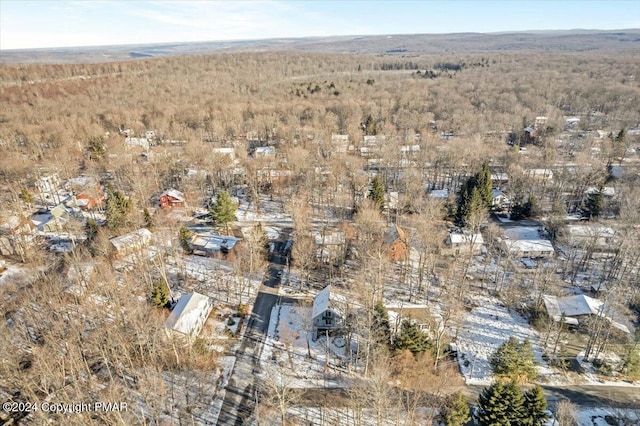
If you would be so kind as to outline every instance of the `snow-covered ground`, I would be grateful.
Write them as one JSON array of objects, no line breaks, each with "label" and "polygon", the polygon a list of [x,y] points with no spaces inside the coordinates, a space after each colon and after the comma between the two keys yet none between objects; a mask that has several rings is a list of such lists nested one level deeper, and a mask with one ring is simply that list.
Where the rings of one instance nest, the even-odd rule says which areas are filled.
[{"label": "snow-covered ground", "polygon": [[[265,341],[260,358],[263,374],[279,374],[288,376],[292,388],[323,387],[343,387],[349,383],[347,372],[339,365],[346,359],[346,340],[341,337],[329,337],[329,345],[325,336],[318,337],[317,341],[312,341],[311,330],[305,331],[305,322],[309,323],[310,308],[284,304],[275,306],[271,313],[268,335]],[[311,359],[308,355],[307,341],[308,340]],[[352,341],[352,349],[356,343]]]},{"label": "snow-covered ground", "polygon": [[[579,426],[609,426],[613,424],[624,425],[640,425],[640,409],[625,409],[603,408],[589,408],[587,409],[578,409],[577,420]],[[617,423],[611,423],[607,421],[607,419],[615,421]]]},{"label": "snow-covered ground", "polygon": [[554,373],[542,360],[542,352],[538,342],[537,334],[529,325],[525,319],[515,312],[509,310],[501,303],[497,299],[481,296],[474,298],[474,303],[478,305],[468,314],[458,334],[457,342],[458,356],[461,371],[467,384],[482,385],[488,385],[493,381],[493,376],[489,361],[491,356],[508,338],[513,336],[521,340],[529,338],[534,349],[535,360],[539,363],[538,374],[551,378]]},{"label": "snow-covered ground", "polygon": [[[627,381],[619,380],[608,380],[599,375],[592,363],[584,360],[584,350],[577,355],[577,361],[584,370],[584,372],[581,376],[581,383],[591,385],[614,386],[623,386],[636,387],[640,388],[640,382],[638,381],[631,383]],[[623,361],[618,356],[612,353],[608,353],[606,359],[606,360],[615,364],[621,363]]]}]

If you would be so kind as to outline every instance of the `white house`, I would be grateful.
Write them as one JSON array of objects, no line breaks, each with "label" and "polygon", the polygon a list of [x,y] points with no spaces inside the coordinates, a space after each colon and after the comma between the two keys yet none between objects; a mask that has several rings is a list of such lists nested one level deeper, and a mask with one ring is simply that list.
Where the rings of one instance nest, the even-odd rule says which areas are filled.
[{"label": "white house", "polygon": [[152,241],[153,235],[147,228],[142,228],[121,236],[115,237],[110,239],[110,242],[114,249],[114,258],[122,258],[126,256],[140,251],[150,245]]},{"label": "white house", "polygon": [[504,208],[508,206],[510,202],[509,198],[500,190],[496,188],[492,188],[492,207],[497,208]]},{"label": "white house", "polygon": [[343,328],[344,320],[342,314],[337,310],[330,307],[330,285],[328,285],[314,297],[313,301],[311,318],[312,320],[313,336],[313,340],[316,340],[320,332],[329,332]]},{"label": "white house", "polygon": [[169,317],[165,323],[165,327],[167,334],[185,338],[191,342],[198,336],[213,307],[211,299],[206,296],[196,292],[192,292],[181,297],[173,309]]},{"label": "white house", "polygon": [[275,147],[271,146],[263,146],[261,147],[257,147],[255,150],[254,154],[255,158],[271,158],[275,157]]},{"label": "white house", "polygon": [[557,322],[563,320],[566,324],[577,326],[583,318],[591,316],[598,316],[603,317],[610,321],[614,327],[625,333],[630,333],[629,329],[624,325],[617,322],[611,318],[615,315],[612,309],[608,307],[601,301],[585,295],[578,295],[563,297],[559,297],[548,295],[543,295],[543,301],[547,312],[550,318]]},{"label": "white house", "polygon": [[463,253],[469,253],[470,251],[474,254],[479,254],[481,251],[484,244],[482,233],[460,232],[451,232],[447,238],[446,244],[453,254],[457,255]]},{"label": "white house", "polygon": [[507,253],[516,257],[545,258],[553,256],[555,252],[551,241],[541,236],[541,232],[538,227],[516,226],[505,228],[503,237],[501,239],[501,245],[503,250]]}]

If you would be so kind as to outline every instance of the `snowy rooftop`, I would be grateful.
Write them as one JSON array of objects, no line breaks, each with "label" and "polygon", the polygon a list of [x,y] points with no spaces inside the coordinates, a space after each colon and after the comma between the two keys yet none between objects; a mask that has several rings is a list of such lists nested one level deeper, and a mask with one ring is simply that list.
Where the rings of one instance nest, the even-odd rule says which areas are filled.
[{"label": "snowy rooftop", "polygon": [[314,238],[315,244],[320,245],[322,244],[327,245],[340,245],[345,244],[345,236],[344,232],[340,231],[335,231],[333,232],[325,233],[324,236],[319,232],[314,232],[313,236]]},{"label": "snowy rooftop", "polygon": [[615,231],[611,227],[607,227],[602,225],[568,225],[567,229],[569,233],[572,237],[585,238],[595,237],[602,238],[611,238],[615,236]]},{"label": "snowy rooftop", "polygon": [[110,241],[117,251],[120,251],[128,247],[135,246],[143,246],[150,243],[153,235],[149,230],[145,228],[140,229],[132,232],[118,237],[111,238]]},{"label": "snowy rooftop", "polygon": [[184,201],[184,194],[181,192],[175,189],[168,189],[161,194],[160,197],[167,195],[179,201]]},{"label": "snowy rooftop", "polygon": [[257,147],[255,151],[255,154],[258,155],[274,155],[275,153],[275,148],[272,146],[264,146],[262,147]]},{"label": "snowy rooftop", "polygon": [[446,189],[442,189],[440,190],[432,190],[429,192],[429,196],[435,198],[448,198],[449,194],[449,191]]},{"label": "snowy rooftop", "polygon": [[319,314],[320,315],[324,312],[329,308],[330,292],[330,285],[327,285],[324,289],[319,292],[313,299],[312,314],[312,318],[316,318]]},{"label": "snowy rooftop", "polygon": [[237,242],[241,240],[240,238],[215,234],[208,232],[195,234],[191,240],[191,244],[194,248],[211,252],[219,251],[224,248],[230,250],[234,248]]},{"label": "snowy rooftop", "polygon": [[[578,321],[572,317],[588,315],[594,315],[603,316],[609,318],[613,313],[612,309],[606,308],[602,301],[583,295],[579,295],[563,297],[557,297],[544,294],[543,298],[546,309],[549,315],[556,321],[560,321],[564,312],[566,323],[578,325]],[[623,325],[612,321],[613,326],[629,334],[629,329]]]},{"label": "snowy rooftop", "polygon": [[451,244],[461,244],[465,243],[468,244],[473,242],[473,244],[484,244],[483,237],[481,233],[472,234],[468,233],[450,233],[449,238]]},{"label": "snowy rooftop", "polygon": [[209,314],[212,308],[211,301],[207,296],[195,292],[182,296],[174,308],[171,314],[165,324],[165,328],[187,335],[191,336],[201,324],[200,321]]},{"label": "snowy rooftop", "polygon": [[615,191],[614,187],[609,187],[611,186],[603,187],[601,191],[599,188],[595,187],[591,186],[593,187],[589,187],[583,192],[588,195],[593,195],[601,193],[602,195],[607,197],[611,197],[615,196]]},{"label": "snowy rooftop", "polygon": [[550,240],[541,238],[537,227],[529,227],[522,226],[518,227],[509,227],[504,230],[504,243],[510,252],[555,252]]},{"label": "snowy rooftop", "polygon": [[385,244],[389,245],[393,243],[398,240],[407,242],[407,238],[406,234],[404,230],[395,224],[389,228],[385,234],[384,239]]}]

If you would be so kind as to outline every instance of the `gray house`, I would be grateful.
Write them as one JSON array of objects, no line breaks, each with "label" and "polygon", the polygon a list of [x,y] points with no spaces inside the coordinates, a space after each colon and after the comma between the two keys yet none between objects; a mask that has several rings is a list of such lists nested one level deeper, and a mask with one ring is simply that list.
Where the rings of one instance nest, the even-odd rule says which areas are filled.
[{"label": "gray house", "polygon": [[342,328],[344,323],[343,315],[336,309],[330,307],[330,285],[328,285],[314,297],[312,308],[312,318],[313,338],[314,342],[317,339],[318,335],[324,332],[331,332]]}]

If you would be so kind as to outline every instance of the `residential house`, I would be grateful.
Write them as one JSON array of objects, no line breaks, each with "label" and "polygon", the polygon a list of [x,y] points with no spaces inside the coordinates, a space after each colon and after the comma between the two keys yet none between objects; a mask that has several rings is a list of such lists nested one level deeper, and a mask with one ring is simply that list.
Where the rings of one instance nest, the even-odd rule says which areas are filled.
[{"label": "residential house", "polygon": [[548,182],[553,181],[553,174],[552,170],[548,169],[529,169],[524,172],[528,175],[528,177],[537,181],[544,182]]},{"label": "residential house", "polygon": [[139,252],[151,245],[153,238],[153,234],[147,228],[142,228],[121,236],[111,238],[110,242],[114,250],[113,256],[117,259],[121,259],[125,257]]},{"label": "residential house", "polygon": [[593,252],[608,252],[617,250],[618,246],[613,228],[599,224],[592,224],[588,225],[568,225],[561,230],[561,234],[565,237],[566,242],[570,248],[587,249]]},{"label": "residential house", "polygon": [[313,236],[316,247],[317,245],[316,253],[316,257],[324,263],[328,264],[345,257],[346,243],[345,232],[341,231],[331,231],[329,232],[314,232]]},{"label": "residential house", "polygon": [[231,161],[235,160],[236,156],[235,155],[235,148],[229,147],[224,147],[222,148],[214,148],[212,149],[212,153],[216,156],[223,157],[227,157]]},{"label": "residential house", "polygon": [[254,152],[254,157],[257,158],[274,158],[275,156],[275,147],[271,146],[260,146],[262,147],[257,147]]},{"label": "residential house", "polygon": [[158,202],[159,206],[163,208],[172,207],[181,207],[185,206],[185,197],[183,193],[177,190],[173,189],[166,190],[158,196]]},{"label": "residential house", "polygon": [[24,256],[29,248],[34,245],[35,241],[32,231],[35,229],[35,224],[29,218],[12,215],[13,216],[0,217],[0,255],[5,256]]},{"label": "residential house", "polygon": [[241,239],[236,237],[221,235],[209,232],[199,232],[192,236],[191,240],[189,242],[191,248],[194,254],[202,256],[215,256],[221,254],[219,253],[225,254],[232,250]]},{"label": "residential house", "polygon": [[496,188],[492,188],[492,208],[500,210],[504,209],[509,207],[510,201],[508,197],[500,190]]},{"label": "residential house", "polygon": [[507,184],[509,181],[509,177],[507,173],[501,172],[492,172],[490,177],[493,187],[500,188]]},{"label": "residential house", "polygon": [[508,254],[515,257],[542,258],[547,258],[551,257],[556,253],[550,240],[543,236],[542,228],[527,226],[511,226],[505,227],[503,236],[499,239],[503,251]]},{"label": "residential house", "polygon": [[165,329],[168,335],[185,339],[190,342],[194,341],[200,333],[213,307],[213,304],[210,298],[197,292],[192,292],[181,297],[173,309],[165,324]]},{"label": "residential house", "polygon": [[35,181],[35,185],[39,192],[44,193],[56,193],[61,187],[61,183],[60,179],[58,175],[54,173],[54,174],[42,176]]},{"label": "residential house", "polygon": [[584,295],[578,295],[563,297],[559,297],[548,295],[543,295],[543,300],[547,313],[554,321],[559,322],[562,320],[569,325],[578,326],[589,317],[594,316],[598,316],[603,317],[610,321],[615,328],[625,333],[630,333],[629,328],[620,323],[613,320],[615,312],[603,302],[597,299]]},{"label": "residential house", "polygon": [[140,147],[146,150],[149,150],[150,144],[148,139],[144,138],[126,137],[124,141],[125,145],[128,147]]},{"label": "residential house", "polygon": [[384,241],[388,258],[394,261],[405,260],[409,254],[408,238],[406,232],[397,225],[394,225],[389,228],[385,234]]},{"label": "residential house", "polygon": [[338,309],[330,306],[330,285],[327,285],[324,289],[317,294],[313,299],[311,318],[312,324],[312,339],[316,340],[321,333],[332,333],[343,328],[344,322],[344,316]]},{"label": "residential house", "polygon": [[334,152],[339,153],[347,153],[349,149],[349,135],[332,134],[331,139],[332,148]]},{"label": "residential house", "polygon": [[463,231],[461,232],[452,230],[446,240],[446,246],[452,255],[468,254],[470,253],[476,255],[481,253],[484,243],[483,237],[481,233],[474,233]]}]

